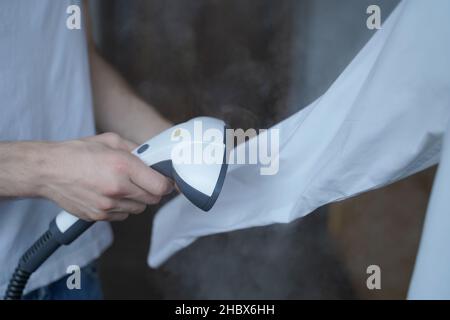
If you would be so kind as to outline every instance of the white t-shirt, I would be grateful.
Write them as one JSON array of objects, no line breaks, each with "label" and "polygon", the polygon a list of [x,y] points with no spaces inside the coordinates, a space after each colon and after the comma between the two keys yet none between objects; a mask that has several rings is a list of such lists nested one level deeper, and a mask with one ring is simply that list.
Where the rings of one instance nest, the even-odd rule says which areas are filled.
[{"label": "white t-shirt", "polygon": [[[0,141],[33,140],[68,140],[95,134],[86,39],[83,24],[81,30],[69,30],[66,25],[67,7],[72,4],[83,5],[78,1],[63,1],[41,0],[37,1],[15,0],[13,1],[0,1]],[[0,297],[3,297],[8,281],[16,266],[20,257],[25,251],[48,227],[49,223],[61,209],[49,201],[42,199],[23,199],[21,200],[0,200]],[[70,245],[61,248],[40,267],[31,277],[25,291],[27,292],[50,283],[64,276],[69,265],[83,266],[99,256],[112,242],[112,234],[109,224],[98,222]]]}]

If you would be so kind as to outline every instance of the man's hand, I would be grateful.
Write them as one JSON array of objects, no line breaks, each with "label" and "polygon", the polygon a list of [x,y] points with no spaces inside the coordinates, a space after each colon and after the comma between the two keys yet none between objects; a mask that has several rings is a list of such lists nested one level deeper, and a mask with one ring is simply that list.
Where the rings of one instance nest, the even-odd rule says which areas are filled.
[{"label": "man's hand", "polygon": [[25,196],[38,196],[47,198],[55,202],[67,211],[85,220],[123,220],[130,214],[135,214],[143,212],[147,204],[155,204],[159,202],[162,196],[171,192],[174,187],[170,181],[144,164],[140,159],[130,153],[137,145],[121,138],[117,134],[108,133],[79,140],[53,143],[37,142],[9,143],[1,148],[6,151],[4,162],[0,167],[0,187],[0,196],[16,197]]},{"label": "man's hand", "polygon": [[159,202],[162,196],[171,192],[173,187],[169,180],[147,166],[138,158],[129,152],[138,146],[121,138],[117,134],[108,133],[76,141],[71,141],[55,145],[51,152],[46,182],[41,189],[45,197],[52,200],[68,211],[85,220],[123,220],[130,214],[138,214],[145,210],[146,204],[155,204]]}]

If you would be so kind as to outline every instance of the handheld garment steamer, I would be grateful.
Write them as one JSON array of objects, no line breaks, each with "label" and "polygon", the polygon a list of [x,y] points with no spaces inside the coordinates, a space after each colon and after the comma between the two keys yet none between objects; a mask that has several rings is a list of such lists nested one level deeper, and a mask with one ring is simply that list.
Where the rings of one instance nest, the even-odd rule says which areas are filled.
[{"label": "handheld garment steamer", "polygon": [[[166,130],[135,149],[132,153],[140,158],[144,163],[167,177],[172,178],[183,195],[196,206],[205,211],[211,209],[218,197],[223,185],[227,170],[225,122],[217,119],[206,117],[199,117],[178,125]],[[49,228],[23,255],[10,281],[4,298],[8,300],[21,299],[23,291],[30,276],[40,266],[62,245],[69,245],[96,221],[84,221],[63,210],[50,224]],[[174,161],[174,147],[182,151],[202,150],[206,147],[212,149],[220,154],[215,154],[214,159],[221,159],[221,161],[204,161],[191,163],[184,161]],[[202,133],[209,131],[220,135],[220,141],[211,141]],[[184,139],[180,142],[182,136],[187,133],[190,139]]]}]

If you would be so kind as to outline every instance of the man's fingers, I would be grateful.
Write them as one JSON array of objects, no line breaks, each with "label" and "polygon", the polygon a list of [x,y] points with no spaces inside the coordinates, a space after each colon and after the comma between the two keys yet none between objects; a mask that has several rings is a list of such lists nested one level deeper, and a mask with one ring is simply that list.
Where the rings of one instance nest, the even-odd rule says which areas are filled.
[{"label": "man's fingers", "polygon": [[154,170],[148,167],[136,157],[131,155],[130,157],[134,158],[134,160],[130,162],[130,178],[133,183],[146,191],[152,195],[161,196],[171,193],[173,190],[173,183],[168,179]]},{"label": "man's fingers", "polygon": [[123,142],[123,148],[126,149],[125,151],[131,152],[139,146],[139,145],[133,142],[122,138]]},{"label": "man's fingers", "polygon": [[134,214],[138,214],[143,212],[146,208],[146,204],[139,202],[131,200],[123,199],[119,200],[117,200],[116,207],[108,212],[108,214],[113,213],[111,214],[117,213]]},{"label": "man's fingers", "polygon": [[131,200],[132,200],[149,205],[157,204],[161,200],[161,196],[154,195],[141,188],[135,184],[131,181],[130,180],[126,188],[129,190],[128,195],[124,197]]},{"label": "man's fingers", "polygon": [[108,213],[108,217],[106,221],[122,221],[128,218],[129,214],[125,213]]}]

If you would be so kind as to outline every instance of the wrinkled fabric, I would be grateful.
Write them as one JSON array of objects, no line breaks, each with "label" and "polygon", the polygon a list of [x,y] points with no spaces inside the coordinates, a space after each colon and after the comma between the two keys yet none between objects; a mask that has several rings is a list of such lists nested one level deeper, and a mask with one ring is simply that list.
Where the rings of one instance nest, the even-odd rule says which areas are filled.
[{"label": "wrinkled fabric", "polygon": [[278,223],[286,223],[306,215],[322,205],[354,196],[360,193],[386,185],[434,165],[439,161],[443,138],[450,114],[450,1],[440,0],[431,2],[412,0],[401,2],[391,15],[329,89],[313,103],[274,127],[280,130],[279,173],[271,176],[260,175],[260,165],[231,165],[221,194],[215,206],[209,213],[204,214],[180,195],[163,207],[155,217],[148,263],[153,267],[159,266],[175,253],[202,236],[235,230]]}]

